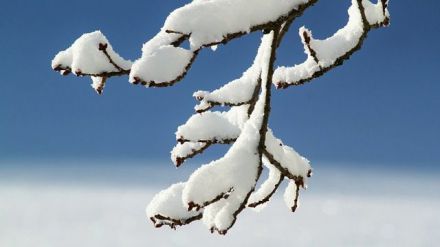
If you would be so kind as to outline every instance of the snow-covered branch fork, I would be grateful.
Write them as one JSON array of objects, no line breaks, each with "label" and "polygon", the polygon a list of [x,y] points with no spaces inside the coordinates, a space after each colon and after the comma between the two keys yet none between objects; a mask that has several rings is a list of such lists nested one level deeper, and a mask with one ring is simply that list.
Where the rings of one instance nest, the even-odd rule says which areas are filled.
[{"label": "snow-covered branch fork", "polygon": [[[202,48],[217,46],[254,31],[263,31],[263,36],[253,64],[241,77],[212,92],[198,91],[193,96],[200,102],[195,108],[196,113],[183,125],[179,127],[176,133],[177,144],[171,153],[172,161],[178,166],[215,144],[231,144],[230,149],[223,157],[201,167],[192,174],[187,182],[173,185],[157,194],[147,208],[147,215],[157,227],[167,225],[173,228],[201,219],[211,230],[225,235],[236,221],[238,214],[247,207],[257,207],[269,201],[284,180],[289,180],[283,197],[293,212],[298,207],[299,188],[306,188],[307,179],[313,174],[309,161],[274,136],[268,125],[271,105],[271,89],[273,84],[278,88],[304,84],[340,65],[359,49],[371,29],[389,25],[388,1],[380,0],[374,4],[367,0],[352,0],[347,25],[325,40],[314,39],[310,30],[303,27],[299,31],[307,57],[304,63],[290,67],[275,68],[276,52],[291,23],[309,7],[315,4],[318,0],[213,0],[209,1],[195,0],[171,13],[160,32],[142,47],[142,57],[133,62],[124,59],[117,54],[102,33],[98,31],[81,36],[70,48],[57,54],[52,63],[52,67],[64,75],[71,73],[81,76],[91,76],[93,88],[101,95],[107,79],[113,76],[128,75],[131,83],[154,87],[170,86],[183,79]],[[264,168],[268,170],[268,179],[257,188],[257,184]],[[215,106],[229,107],[226,111],[210,111]],[[184,41],[189,41],[190,49],[180,47]]]}]

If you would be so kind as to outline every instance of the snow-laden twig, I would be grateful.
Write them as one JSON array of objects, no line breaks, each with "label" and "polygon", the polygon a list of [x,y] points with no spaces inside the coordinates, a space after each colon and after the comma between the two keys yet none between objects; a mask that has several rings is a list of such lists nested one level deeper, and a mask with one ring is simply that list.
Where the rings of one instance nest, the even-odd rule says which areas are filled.
[{"label": "snow-laden twig", "polygon": [[293,67],[280,67],[275,71],[273,81],[277,88],[286,88],[293,85],[301,85],[323,75],[327,72],[336,67],[342,65],[345,60],[349,59],[352,54],[360,49],[369,31],[373,28],[389,25],[389,13],[387,9],[388,1],[380,0],[377,4],[373,4],[368,0],[352,0],[352,4],[348,11],[349,17],[348,23],[343,28],[338,30],[334,35],[324,40],[314,39],[311,31],[304,27],[300,28],[299,32],[307,57],[306,61]]},{"label": "snow-laden twig", "polygon": [[66,75],[73,73],[78,76],[91,76],[92,80],[92,87],[96,90],[98,94],[102,94],[105,82],[108,77],[125,75],[129,74],[132,62],[124,59],[115,52],[105,36],[99,31],[94,32],[83,35],[74,42],[72,46],[65,50],[58,53],[52,61],[52,67],[55,71],[59,71],[62,75]]},{"label": "snow-laden twig", "polygon": [[185,142],[181,143],[179,142],[173,149],[171,152],[171,158],[174,164],[178,167],[183,164],[186,160],[194,157],[198,154],[200,154],[211,145],[214,143],[202,142]]}]

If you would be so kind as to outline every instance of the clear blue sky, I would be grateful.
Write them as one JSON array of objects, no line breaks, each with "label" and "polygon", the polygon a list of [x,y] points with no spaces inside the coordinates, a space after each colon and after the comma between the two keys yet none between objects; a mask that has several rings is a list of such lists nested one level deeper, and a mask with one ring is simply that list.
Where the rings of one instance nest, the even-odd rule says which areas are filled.
[{"label": "clear blue sky", "polygon": [[[191,96],[197,89],[212,90],[239,76],[252,62],[260,35],[256,33],[221,47],[215,52],[204,50],[185,79],[172,88],[148,89],[129,84],[127,78],[115,78],[109,81],[103,97],[97,96],[91,88],[88,78],[62,77],[50,69],[50,61],[56,53],[66,48],[83,33],[100,29],[123,57],[133,59],[139,57],[142,44],[159,30],[168,13],[186,1],[139,0],[109,1],[83,0],[62,2],[51,0],[30,1],[16,0],[1,2],[0,15],[0,160],[28,160],[52,158],[73,159],[169,159],[169,153],[175,142],[174,133],[178,125],[184,123],[192,113],[195,102]],[[440,2],[432,0],[420,2],[406,0],[391,0],[392,26],[371,32],[362,50],[343,66],[305,86],[275,92],[272,108],[271,125],[277,135],[312,161],[321,161],[436,166],[440,161],[440,82],[439,78],[440,32]],[[296,30],[302,25],[310,27],[317,38],[326,37],[346,23],[349,1],[327,1],[323,0],[310,10],[293,26],[278,55],[278,65],[290,65],[305,59]]]}]

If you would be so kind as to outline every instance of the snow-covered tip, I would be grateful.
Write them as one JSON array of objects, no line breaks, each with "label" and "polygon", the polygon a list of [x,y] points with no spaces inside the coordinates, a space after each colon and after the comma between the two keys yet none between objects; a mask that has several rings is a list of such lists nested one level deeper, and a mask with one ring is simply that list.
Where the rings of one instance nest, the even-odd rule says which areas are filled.
[{"label": "snow-covered tip", "polygon": [[184,77],[189,69],[197,53],[179,47],[175,47],[172,45],[165,45],[159,47],[150,53],[143,52],[142,57],[134,62],[129,77],[129,81],[134,84],[141,84],[148,87],[163,87],[170,86]]},{"label": "snow-covered tip", "polygon": [[293,212],[295,212],[299,205],[298,203],[299,195],[299,191],[300,187],[297,181],[290,181],[285,191],[284,196],[284,200],[286,204],[291,210]]},{"label": "snow-covered tip", "polygon": [[188,224],[193,221],[198,220],[202,218],[202,213],[198,212],[188,211],[184,206],[181,201],[183,188],[185,187],[185,183],[178,183],[156,194],[146,209],[147,216],[153,223],[156,227],[160,227],[164,225],[167,225],[174,229],[178,226]]},{"label": "snow-covered tip", "polygon": [[187,142],[183,143],[179,143],[175,146],[171,152],[171,158],[173,162],[176,166],[177,167],[181,166],[186,160],[195,156],[198,154],[202,153],[205,149],[209,147],[210,145],[209,143],[193,142]]},{"label": "snow-covered tip", "polygon": [[201,102],[194,107],[195,112],[200,113],[207,111],[213,107],[213,105],[206,101],[202,100]]},{"label": "snow-covered tip", "polygon": [[65,50],[58,53],[52,61],[52,67],[54,70],[59,71],[63,74],[67,74],[71,72],[79,76],[85,75],[100,76],[120,74],[128,74],[128,70],[130,69],[132,63],[128,60],[124,59],[115,52],[105,36],[99,31],[84,34],[73,43],[72,46]]},{"label": "snow-covered tip", "polygon": [[388,0],[378,0],[376,4],[375,4],[368,0],[363,0],[362,5],[365,11],[365,16],[370,26],[374,27],[389,26],[390,24],[390,14],[388,8]]},{"label": "snow-covered tip", "polygon": [[98,95],[102,95],[105,85],[107,77],[106,76],[100,77],[95,76],[91,76],[92,82],[91,86],[95,91]]},{"label": "snow-covered tip", "polygon": [[226,206],[228,202],[226,200],[222,199],[218,201],[209,205],[204,208],[202,222],[206,225],[209,230],[210,228],[211,233],[214,233],[216,226],[216,217],[222,209]]}]

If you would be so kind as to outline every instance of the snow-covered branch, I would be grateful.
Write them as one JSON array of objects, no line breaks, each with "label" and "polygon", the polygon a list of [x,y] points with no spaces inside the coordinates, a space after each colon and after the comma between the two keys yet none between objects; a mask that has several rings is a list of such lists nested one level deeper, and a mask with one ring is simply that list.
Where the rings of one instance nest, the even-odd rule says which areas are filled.
[{"label": "snow-covered branch", "polygon": [[[273,83],[279,88],[302,84],[322,75],[333,68],[341,64],[360,48],[369,30],[389,24],[388,0],[379,0],[375,5],[368,0],[352,0],[347,25],[325,40],[314,39],[311,30],[302,27],[299,32],[307,57],[305,62],[290,68],[282,67],[275,69],[276,51],[292,23],[309,7],[315,4],[318,0],[195,0],[169,14],[160,32],[142,46],[142,56],[133,62],[124,59],[115,52],[105,36],[99,31],[82,35],[67,49],[58,53],[52,61],[52,68],[64,75],[72,73],[78,76],[91,76],[92,87],[101,95],[109,77],[127,75],[130,82],[148,87],[170,87],[185,77],[200,51],[204,48],[225,43],[254,31],[261,31],[263,36],[252,65],[238,78],[213,91],[196,91],[193,96],[200,102],[195,106],[196,113],[176,130],[177,144],[171,152],[171,159],[177,167],[216,144],[232,145],[223,157],[202,166],[193,173],[185,183],[177,183],[160,192],[153,198],[146,211],[148,217],[156,227],[167,226],[175,228],[200,219],[213,232],[224,234],[234,225],[239,214],[247,207],[254,208],[266,204],[286,179],[288,184],[284,194],[285,203],[293,212],[297,209],[300,189],[305,188],[312,173],[310,162],[275,136],[268,125],[271,106],[271,89]],[[264,168],[268,170],[268,178],[255,189]],[[228,107],[221,111],[213,111],[215,106]],[[190,48],[181,47],[185,41],[189,42]]]},{"label": "snow-covered branch", "polygon": [[343,64],[345,60],[349,59],[352,54],[361,48],[364,40],[371,29],[389,25],[388,1],[383,0],[379,0],[376,4],[372,4],[369,0],[352,0],[352,4],[348,11],[349,19],[345,27],[339,30],[332,36],[324,40],[314,39],[311,31],[304,27],[300,28],[299,33],[301,37],[307,57],[306,61],[293,67],[280,67],[274,72],[273,82],[277,88],[286,88],[293,85],[301,85],[314,79],[321,76],[332,69]]}]

